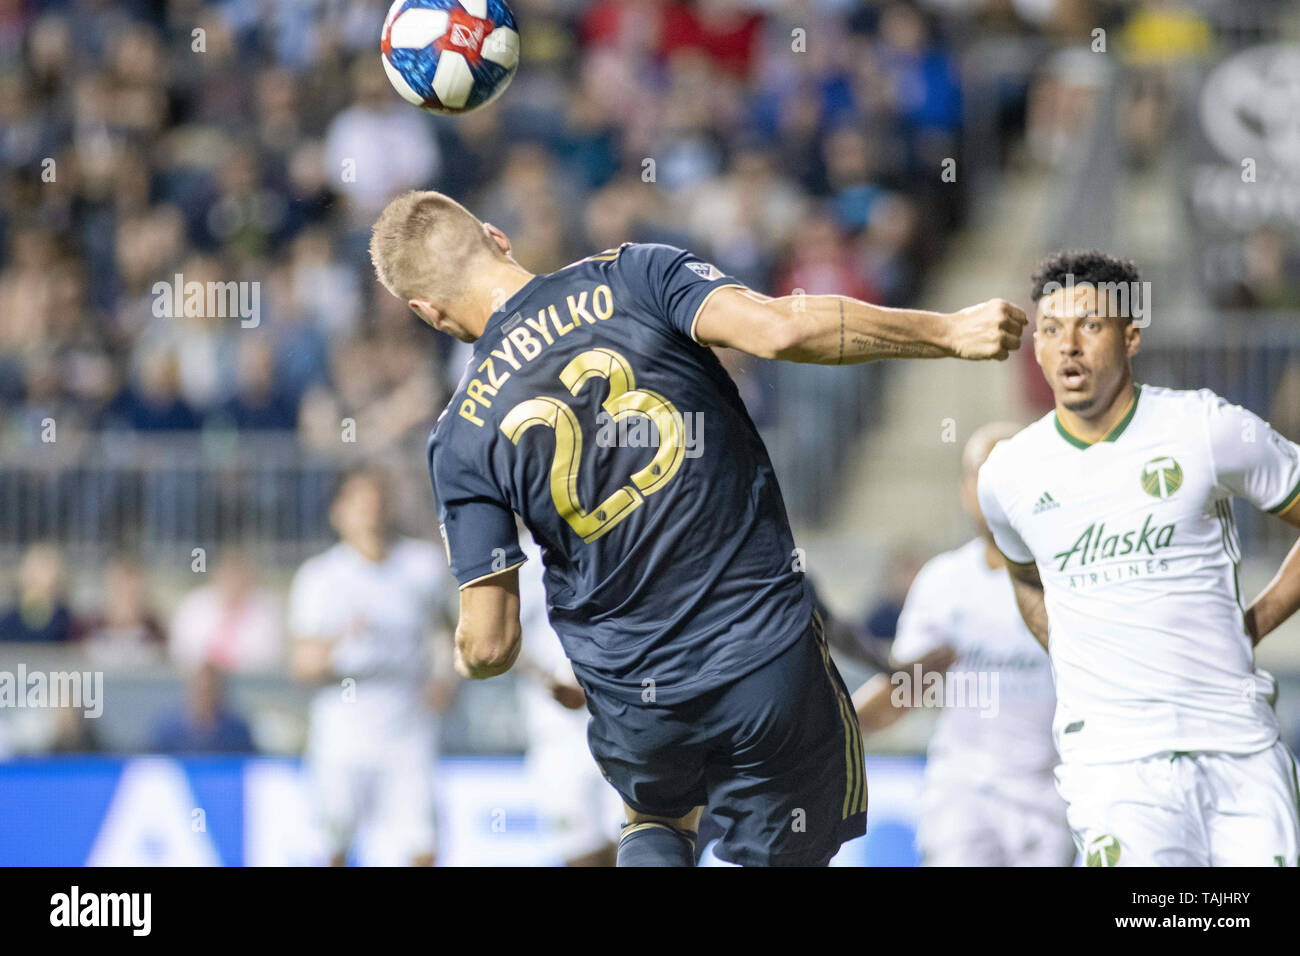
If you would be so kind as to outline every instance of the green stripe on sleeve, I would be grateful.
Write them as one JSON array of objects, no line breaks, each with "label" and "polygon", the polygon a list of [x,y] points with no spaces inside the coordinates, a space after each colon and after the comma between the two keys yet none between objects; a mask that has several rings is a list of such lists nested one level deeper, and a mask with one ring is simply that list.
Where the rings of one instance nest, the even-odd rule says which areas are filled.
[{"label": "green stripe on sleeve", "polygon": [[1295,487],[1276,507],[1267,510],[1272,514],[1279,515],[1289,510],[1300,498],[1300,481]]}]

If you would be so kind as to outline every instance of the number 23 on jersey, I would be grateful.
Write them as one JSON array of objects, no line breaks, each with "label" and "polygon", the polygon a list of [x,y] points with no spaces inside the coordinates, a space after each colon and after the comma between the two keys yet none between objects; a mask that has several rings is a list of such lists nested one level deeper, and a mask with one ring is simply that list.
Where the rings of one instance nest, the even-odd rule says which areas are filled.
[{"label": "number 23 on jersey", "polygon": [[576,398],[589,380],[597,377],[608,381],[609,393],[601,408],[617,422],[634,415],[652,420],[659,432],[658,450],[652,461],[629,477],[628,482],[589,512],[583,510],[578,498],[577,477],[583,450],[582,428],[572,408],[562,400],[541,396],[521,402],[506,415],[499,428],[516,446],[525,432],[538,424],[554,430],[555,448],[550,473],[550,490],[557,512],[587,544],[597,540],[640,506],[646,498],[665,487],[678,472],[684,457],[682,416],[670,401],[654,391],[637,388],[634,373],[626,359],[613,350],[598,348],[582,352],[567,364],[558,378]]}]

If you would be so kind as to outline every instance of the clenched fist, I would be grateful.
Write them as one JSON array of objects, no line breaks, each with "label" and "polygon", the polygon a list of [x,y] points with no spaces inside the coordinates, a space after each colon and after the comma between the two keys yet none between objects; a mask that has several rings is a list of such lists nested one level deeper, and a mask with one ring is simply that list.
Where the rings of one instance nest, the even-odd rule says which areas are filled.
[{"label": "clenched fist", "polygon": [[951,336],[951,350],[955,357],[971,360],[1003,360],[1020,347],[1023,331],[1028,321],[1024,311],[1003,299],[994,299],[962,310],[952,315]]}]

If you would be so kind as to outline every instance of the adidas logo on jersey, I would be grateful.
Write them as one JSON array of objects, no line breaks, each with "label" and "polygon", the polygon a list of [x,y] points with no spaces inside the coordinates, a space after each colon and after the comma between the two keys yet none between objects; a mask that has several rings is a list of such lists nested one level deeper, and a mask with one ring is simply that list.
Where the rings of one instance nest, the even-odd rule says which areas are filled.
[{"label": "adidas logo on jersey", "polygon": [[1048,510],[1059,508],[1060,504],[1051,496],[1050,492],[1044,492],[1035,504],[1031,515],[1037,515]]}]

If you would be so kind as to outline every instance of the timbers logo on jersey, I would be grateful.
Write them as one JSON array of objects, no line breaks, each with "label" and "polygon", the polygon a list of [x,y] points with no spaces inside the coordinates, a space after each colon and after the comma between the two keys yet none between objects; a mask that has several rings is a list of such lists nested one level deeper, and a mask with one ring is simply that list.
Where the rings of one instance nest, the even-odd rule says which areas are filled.
[{"label": "timbers logo on jersey", "polygon": [[1121,852],[1119,841],[1115,837],[1108,835],[1103,835],[1094,839],[1088,844],[1085,861],[1087,867],[1117,867]]},{"label": "timbers logo on jersey", "polygon": [[1152,496],[1163,499],[1172,496],[1183,483],[1183,472],[1177,461],[1170,457],[1160,457],[1147,462],[1142,471],[1141,481],[1143,489]]}]

